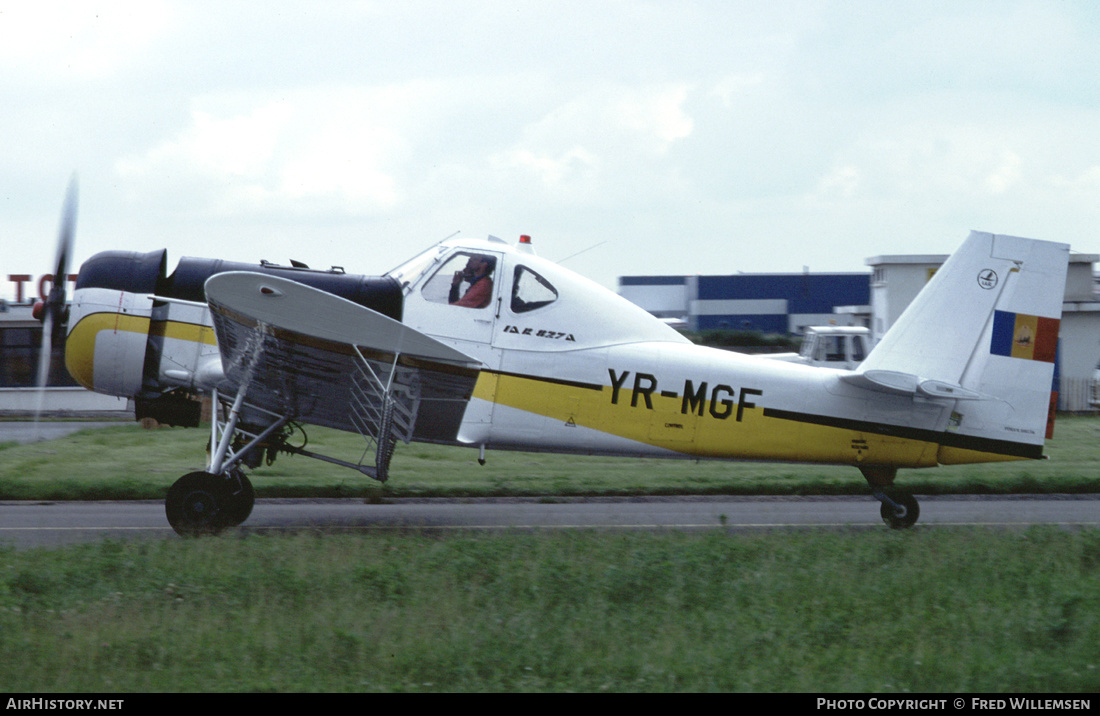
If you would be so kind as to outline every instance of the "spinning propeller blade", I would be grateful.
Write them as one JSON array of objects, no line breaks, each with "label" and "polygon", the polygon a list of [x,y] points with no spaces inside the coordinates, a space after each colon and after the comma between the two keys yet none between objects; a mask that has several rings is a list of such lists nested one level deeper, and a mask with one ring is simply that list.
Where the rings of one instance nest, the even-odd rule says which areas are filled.
[{"label": "spinning propeller blade", "polygon": [[75,228],[78,199],[78,184],[75,174],[69,184],[63,207],[58,239],[56,259],[54,263],[53,284],[45,302],[35,309],[43,323],[37,375],[37,397],[34,424],[35,441],[39,438],[38,425],[44,404],[45,387],[48,381],[55,333],[60,339],[64,337],[66,302],[65,289]]}]

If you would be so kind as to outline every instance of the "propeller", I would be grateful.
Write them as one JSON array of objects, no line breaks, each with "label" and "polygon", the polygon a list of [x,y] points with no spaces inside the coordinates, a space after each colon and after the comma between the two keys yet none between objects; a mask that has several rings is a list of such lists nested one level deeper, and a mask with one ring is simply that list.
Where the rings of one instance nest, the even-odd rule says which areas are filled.
[{"label": "propeller", "polygon": [[65,289],[75,228],[78,199],[78,183],[75,174],[69,184],[63,206],[55,260],[52,286],[46,300],[37,304],[34,309],[34,316],[42,321],[42,340],[40,348],[37,375],[37,397],[33,433],[36,441],[39,437],[38,425],[44,404],[45,388],[48,380],[54,340],[63,338],[67,307]]}]

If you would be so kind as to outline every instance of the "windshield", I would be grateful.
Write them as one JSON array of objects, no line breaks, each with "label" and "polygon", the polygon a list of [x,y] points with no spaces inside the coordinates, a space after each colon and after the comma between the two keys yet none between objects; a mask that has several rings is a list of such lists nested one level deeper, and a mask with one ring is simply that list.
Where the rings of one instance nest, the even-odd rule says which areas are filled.
[{"label": "windshield", "polygon": [[425,299],[434,302],[470,308],[486,308],[493,298],[493,276],[497,261],[496,256],[478,252],[458,251],[451,255],[428,281],[423,283],[421,291]]},{"label": "windshield", "polygon": [[403,291],[407,293],[410,285],[416,282],[419,277],[435,264],[445,250],[444,246],[437,244],[418,254],[385,274],[397,280],[400,284]]}]

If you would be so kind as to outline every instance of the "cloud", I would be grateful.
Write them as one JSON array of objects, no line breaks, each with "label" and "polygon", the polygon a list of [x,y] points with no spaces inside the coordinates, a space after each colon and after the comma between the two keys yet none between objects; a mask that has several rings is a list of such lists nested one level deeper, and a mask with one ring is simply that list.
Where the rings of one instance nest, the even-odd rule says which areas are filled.
[{"label": "cloud", "polygon": [[725,76],[716,81],[710,91],[711,96],[719,98],[724,108],[728,110],[734,108],[736,103],[740,101],[742,95],[747,91],[766,82],[764,73],[760,72],[740,73]]},{"label": "cloud", "polygon": [[816,192],[819,196],[835,195],[844,198],[851,198],[859,191],[861,180],[861,172],[859,168],[849,164],[834,167],[819,183]]},{"label": "cloud", "polygon": [[633,184],[651,160],[659,160],[677,143],[689,139],[695,124],[684,108],[691,89],[682,83],[634,88],[620,85],[581,86],[574,96],[562,92],[558,104],[525,101],[528,90],[509,78],[476,87],[476,77],[444,83],[420,80],[384,86],[335,86],[260,94],[226,93],[195,98],[186,127],[141,153],[127,155],[116,162],[116,172],[126,185],[139,188],[131,200],[142,203],[176,195],[181,184],[200,194],[186,209],[221,215],[232,213],[308,214],[330,212],[364,217],[424,201],[418,194],[445,174],[449,182],[492,188],[498,200],[524,204],[533,199],[566,208],[574,203],[587,204],[618,195],[616,188]]},{"label": "cloud", "polygon": [[57,202],[74,168],[82,178],[81,252],[120,247],[142,249],[154,241],[190,254],[253,256],[279,240],[337,262],[360,249],[364,234],[389,237],[371,245],[371,262],[394,264],[409,247],[461,229],[465,235],[532,233],[545,254],[562,256],[600,244],[575,265],[607,285],[623,273],[814,269],[859,270],[865,255],[948,251],[972,227],[1057,239],[1089,240],[1096,224],[1100,110],[1092,81],[1100,16],[1090,3],[1023,0],[873,5],[863,2],[555,2],[255,3],[146,0],[114,3],[0,2],[0,65],[6,92],[0,119],[0,195],[17,265],[49,264],[49,247],[36,259],[37,238],[56,229]]},{"label": "cloud", "polygon": [[1020,156],[1011,150],[1001,150],[998,164],[986,175],[985,184],[989,192],[996,194],[1001,194],[1009,190],[1022,179],[1021,160]]},{"label": "cloud", "polygon": [[155,44],[170,25],[172,14],[170,5],[159,0],[126,0],[110,3],[91,3],[78,0],[37,0],[33,2],[6,0],[0,4],[0,66],[5,72],[7,81],[38,83],[58,76],[73,79],[103,78],[132,61],[134,57]]},{"label": "cloud", "polygon": [[596,82],[551,111],[527,128],[524,140],[536,144],[582,144],[606,150],[623,148],[655,155],[664,154],[672,144],[691,135],[695,124],[683,108],[691,87],[687,83],[636,87]]},{"label": "cloud", "polygon": [[192,112],[193,126],[178,140],[153,151],[153,155],[174,155],[179,162],[190,162],[214,174],[234,176],[257,176],[265,172],[275,153],[280,134],[285,131],[294,109],[286,102],[278,101],[260,107],[247,114],[227,117],[218,117],[204,111]]},{"label": "cloud", "polygon": [[648,176],[650,162],[660,163],[674,145],[689,138],[695,124],[684,108],[691,89],[685,84],[635,87],[598,84],[597,88],[588,88],[547,111],[527,124],[509,146],[491,156],[490,165],[494,170],[514,174],[517,181],[530,185],[546,201],[562,202],[562,206],[607,201],[609,197],[621,197],[624,189],[636,188],[643,174]]},{"label": "cloud", "polygon": [[394,205],[401,200],[398,169],[421,122],[417,117],[420,108],[430,101],[435,90],[428,83],[414,82],[399,87],[329,87],[287,90],[270,95],[229,94],[196,98],[189,123],[180,133],[141,153],[122,157],[116,164],[117,173],[130,185],[147,187],[149,191],[165,190],[172,181],[207,184],[219,190],[204,192],[212,212],[255,212],[290,213],[306,211],[365,212]]},{"label": "cloud", "polygon": [[545,153],[537,154],[528,148],[516,148],[491,158],[490,163],[492,167],[509,173],[528,174],[534,177],[536,182],[548,189],[559,192],[573,188],[591,191],[599,171],[599,161],[592,153],[579,145],[556,155]]}]

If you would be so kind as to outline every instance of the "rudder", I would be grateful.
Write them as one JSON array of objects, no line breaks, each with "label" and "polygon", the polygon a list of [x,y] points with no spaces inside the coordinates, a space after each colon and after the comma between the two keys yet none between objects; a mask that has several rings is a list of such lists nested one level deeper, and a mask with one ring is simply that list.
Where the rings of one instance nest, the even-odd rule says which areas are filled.
[{"label": "rudder", "polygon": [[954,399],[937,459],[943,464],[1041,456],[1051,411],[1051,395],[1069,250],[1069,245],[973,231],[964,243],[942,266],[856,372],[874,384],[911,385],[915,394],[934,399]]}]

